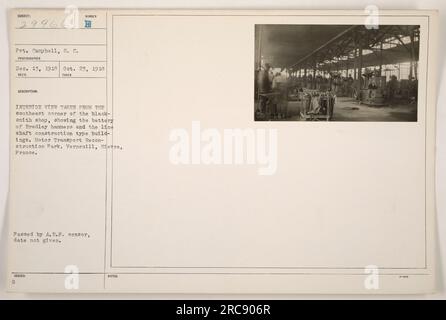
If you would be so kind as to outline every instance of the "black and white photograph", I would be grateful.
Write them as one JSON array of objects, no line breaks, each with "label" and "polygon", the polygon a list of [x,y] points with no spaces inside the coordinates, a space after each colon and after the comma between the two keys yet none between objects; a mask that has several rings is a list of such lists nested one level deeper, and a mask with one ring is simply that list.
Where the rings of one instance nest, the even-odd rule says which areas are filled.
[{"label": "black and white photograph", "polygon": [[[0,72],[0,132],[0,205],[4,210],[0,212],[0,299],[173,299],[172,305],[160,304],[163,318],[283,318],[299,309],[273,305],[269,300],[316,299],[446,299],[446,227],[446,180],[446,89],[446,42],[441,41],[446,27],[446,5],[410,0],[396,4],[344,3],[284,3],[200,4],[182,8],[147,3],[130,8],[118,3],[86,6],[80,1],[70,0],[66,7],[44,0],[32,4],[20,3],[1,6],[0,56],[5,72]],[[214,305],[193,301],[213,298],[225,300]]]},{"label": "black and white photograph", "polygon": [[418,69],[420,34],[420,25],[379,25],[375,26],[357,25],[275,25],[255,25],[255,80],[254,109],[256,121],[328,121],[417,122]]}]

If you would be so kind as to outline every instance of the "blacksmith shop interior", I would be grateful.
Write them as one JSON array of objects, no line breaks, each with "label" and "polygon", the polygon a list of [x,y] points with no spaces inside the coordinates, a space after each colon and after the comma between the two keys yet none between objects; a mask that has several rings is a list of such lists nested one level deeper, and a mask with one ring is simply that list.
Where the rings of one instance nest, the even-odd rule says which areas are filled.
[{"label": "blacksmith shop interior", "polygon": [[358,25],[255,25],[255,95],[254,112],[256,121],[417,121],[418,63],[419,57],[420,27],[412,25],[382,25],[378,27]]}]

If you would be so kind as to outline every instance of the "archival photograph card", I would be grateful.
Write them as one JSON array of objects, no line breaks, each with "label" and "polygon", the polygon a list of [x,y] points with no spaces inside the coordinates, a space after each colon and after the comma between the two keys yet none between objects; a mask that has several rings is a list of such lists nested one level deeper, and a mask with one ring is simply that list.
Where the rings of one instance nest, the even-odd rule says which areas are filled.
[{"label": "archival photograph card", "polygon": [[294,294],[298,293],[331,294],[429,293],[435,291],[435,213],[434,178],[436,89],[437,13],[433,11],[382,11],[372,15],[359,11],[237,10],[157,10],[69,9],[14,9],[9,11],[11,106],[8,284],[12,292],[101,292]]}]

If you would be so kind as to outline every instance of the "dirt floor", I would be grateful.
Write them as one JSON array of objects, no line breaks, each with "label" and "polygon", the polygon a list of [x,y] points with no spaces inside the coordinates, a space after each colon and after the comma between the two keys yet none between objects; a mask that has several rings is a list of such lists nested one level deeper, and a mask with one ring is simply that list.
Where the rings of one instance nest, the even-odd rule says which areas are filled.
[{"label": "dirt floor", "polygon": [[[363,104],[359,104],[354,98],[338,97],[334,109],[332,121],[417,121],[417,106],[415,103],[409,104],[390,104],[383,106],[368,106]],[[299,101],[288,101],[288,115],[290,116],[286,121],[300,121],[300,110],[302,103]]]}]

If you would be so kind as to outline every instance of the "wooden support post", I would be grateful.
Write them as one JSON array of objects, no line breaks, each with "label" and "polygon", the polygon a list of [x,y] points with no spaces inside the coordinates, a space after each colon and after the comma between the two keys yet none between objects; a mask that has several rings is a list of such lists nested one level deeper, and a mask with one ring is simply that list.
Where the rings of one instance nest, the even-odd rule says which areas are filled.
[{"label": "wooden support post", "polygon": [[412,79],[416,79],[417,77],[416,73],[417,73],[415,65],[416,61],[415,60],[415,34],[415,30],[412,30],[410,37],[411,41],[411,51],[410,70],[410,78]]},{"label": "wooden support post", "polygon": [[355,42],[354,57],[354,61],[353,72],[353,76],[354,80],[357,80],[357,67],[358,63],[357,58],[358,60],[357,55],[357,45]]},{"label": "wooden support post", "polygon": [[358,61],[357,66],[357,86],[356,84],[357,98],[359,100],[361,100],[362,77],[362,68],[363,62],[362,49],[362,45],[361,41],[356,41],[357,51],[358,51],[357,58]]},{"label": "wooden support post", "polygon": [[363,50],[361,42],[359,45],[359,49],[358,53],[359,59],[358,76],[360,80],[361,83],[362,79],[362,75],[363,61]]},{"label": "wooden support post", "polygon": [[312,85],[312,89],[315,89],[316,87],[316,64],[315,62],[313,69],[313,74]]},{"label": "wooden support post", "polygon": [[383,58],[383,43],[381,40],[380,45],[380,57],[379,72],[379,76],[382,76],[382,72]]},{"label": "wooden support post", "polygon": [[256,26],[258,27],[258,69],[260,70],[262,66],[261,50],[262,44],[262,26],[260,25]]}]

